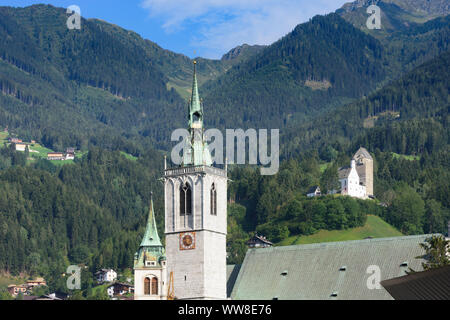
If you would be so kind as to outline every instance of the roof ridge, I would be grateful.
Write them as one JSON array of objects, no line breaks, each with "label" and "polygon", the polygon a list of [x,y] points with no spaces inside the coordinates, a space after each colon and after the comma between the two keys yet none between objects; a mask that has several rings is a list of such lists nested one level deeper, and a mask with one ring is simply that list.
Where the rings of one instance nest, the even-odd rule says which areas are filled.
[{"label": "roof ridge", "polygon": [[268,248],[258,251],[258,249],[248,249],[251,250],[255,250],[255,252],[266,252],[270,250],[293,250],[314,248],[344,245],[354,245],[362,243],[379,242],[385,241],[404,240],[408,240],[418,238],[425,238],[430,237],[434,235],[441,235],[439,234],[425,234],[421,235],[414,235],[393,237],[379,238],[367,239],[353,240],[339,241],[321,242],[317,243],[303,244],[284,246],[276,246]]}]

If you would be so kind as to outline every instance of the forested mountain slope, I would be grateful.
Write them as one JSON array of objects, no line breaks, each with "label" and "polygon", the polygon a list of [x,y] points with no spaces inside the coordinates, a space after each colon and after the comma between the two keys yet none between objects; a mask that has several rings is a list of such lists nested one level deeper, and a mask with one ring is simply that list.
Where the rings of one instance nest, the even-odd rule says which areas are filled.
[{"label": "forested mountain slope", "polygon": [[[123,29],[117,26],[100,20],[90,19],[89,21],[99,26],[102,32],[106,33],[113,37],[127,47],[139,47],[143,52],[146,59],[162,72],[167,79],[167,88],[174,88],[186,101],[190,96],[190,91],[192,86],[193,60],[183,55],[162,48],[150,40],[144,39],[137,34],[131,31]],[[243,49],[235,48],[229,51],[234,52],[239,51],[240,55],[234,55],[230,54],[226,55],[220,60],[205,59],[200,57],[194,58],[198,61],[197,68],[197,78],[200,85],[209,80],[214,79],[224,73],[235,64],[243,60],[251,57],[259,51],[259,46],[243,46]]]},{"label": "forested mountain slope", "polygon": [[291,117],[301,116],[314,114],[331,106],[336,106],[370,91],[376,84],[384,79],[385,71],[382,66],[382,46],[378,41],[356,29],[334,13],[326,16],[316,16],[310,22],[299,25],[289,34],[263,50],[251,59],[237,65],[216,80],[205,84],[202,89],[207,92],[205,103],[209,121],[215,126],[233,125],[239,127],[280,127],[285,125]]},{"label": "forested mountain slope", "polygon": [[[84,149],[91,144],[109,148],[116,146],[134,154],[142,153],[142,146],[148,147],[152,144],[166,149],[171,130],[184,126],[187,99],[191,88],[193,65],[188,57],[165,50],[149,40],[145,40],[135,33],[96,19],[82,19],[82,30],[68,30],[66,25],[67,15],[65,10],[48,5],[34,5],[26,8],[0,7],[0,125],[9,127],[15,133],[26,139],[35,139],[56,150],[60,150],[69,145]],[[216,78],[238,62],[249,58],[259,50],[251,47],[243,55],[221,60],[198,59],[198,78],[200,83]]]},{"label": "forested mountain slope", "polygon": [[307,119],[311,120],[320,113],[363,97],[371,92],[415,67],[447,50],[450,31],[449,17],[437,18],[424,24],[415,25],[405,31],[394,32],[389,38],[377,39],[355,28],[335,13],[324,16],[316,16],[311,21],[299,25],[290,33],[248,60],[234,66],[225,74],[213,81],[207,82],[201,89],[206,92],[205,105],[210,125],[221,128],[228,126],[238,127],[275,128],[285,129]]},{"label": "forested mountain slope", "polygon": [[[165,50],[132,32],[99,20],[91,19],[82,21],[82,30],[68,30],[66,26],[67,15],[63,9],[50,6],[37,5],[24,8],[0,7],[0,124],[8,127],[23,138],[36,140],[55,150],[61,150],[70,145],[84,149],[91,144],[111,149],[119,148],[136,155],[152,145],[168,150],[170,133],[176,128],[185,127],[186,98],[189,93],[193,66],[190,58]],[[205,83],[201,89],[201,96],[205,98],[205,118],[209,127],[227,127],[284,128],[312,118],[324,110],[331,109],[366,95],[386,81],[437,55],[448,47],[448,16],[391,35],[390,45],[360,31],[335,14],[316,17],[309,22],[299,25],[289,34],[270,46],[244,46],[233,49],[221,60],[199,59],[198,68],[200,83]]]},{"label": "forested mountain slope", "polygon": [[[99,144],[105,147],[112,144],[127,145],[130,152],[138,152],[132,143],[136,139],[141,146],[144,142],[143,137],[151,135],[153,140],[166,138],[168,134],[163,133],[164,123],[173,122],[183,118],[179,112],[167,112],[174,109],[183,110],[184,102],[174,90],[167,90],[167,78],[144,53],[143,49],[136,46],[127,46],[113,36],[104,31],[94,22],[83,19],[82,30],[68,30],[66,26],[67,17],[64,10],[48,6],[38,5],[25,8],[0,7],[0,77],[1,89],[0,102],[1,124],[10,128],[22,137],[30,137],[58,150],[70,145],[80,148],[86,148],[90,143]],[[159,123],[158,129],[154,124]]]},{"label": "forested mountain slope", "polygon": [[[92,148],[87,156],[73,164],[62,167],[55,167],[44,159],[34,166],[26,166],[21,162],[0,171],[0,272],[36,274],[44,275],[52,287],[57,283],[65,290],[65,280],[60,276],[66,270],[68,261],[87,264],[92,272],[101,267],[123,268],[132,266],[133,256],[143,236],[149,209],[150,193],[154,192],[156,216],[161,235],[163,228],[162,191],[157,180],[160,176],[162,168],[162,158],[151,153],[141,156],[138,161],[129,160],[119,153]],[[0,151],[2,166],[9,157],[8,151],[4,147]]]},{"label": "forested mountain slope", "polygon": [[403,154],[420,154],[424,152],[430,153],[448,149],[449,140],[448,121],[450,102],[450,77],[448,65],[450,64],[450,52],[446,52],[434,59],[418,67],[398,80],[373,93],[366,98],[362,100],[323,114],[315,119],[314,123],[308,123],[287,132],[285,139],[285,150],[288,154],[292,151],[308,148],[317,148],[334,143],[338,143],[344,146],[356,146],[362,144],[372,149],[379,148],[380,150],[396,152]]},{"label": "forested mountain slope", "polygon": [[224,61],[241,61],[249,59],[264,49],[267,46],[261,45],[253,45],[243,44],[243,45],[235,47],[228,52],[222,56],[221,60]]}]

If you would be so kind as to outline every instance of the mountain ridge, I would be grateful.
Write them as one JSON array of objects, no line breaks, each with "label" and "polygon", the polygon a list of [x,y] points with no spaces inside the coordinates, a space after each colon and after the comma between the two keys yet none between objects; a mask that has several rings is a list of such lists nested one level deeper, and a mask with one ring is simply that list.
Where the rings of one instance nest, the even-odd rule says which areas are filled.
[{"label": "mountain ridge", "polygon": [[[356,27],[378,38],[382,38],[390,33],[401,30],[407,30],[411,25],[422,24],[438,17],[450,14],[450,5],[444,0],[433,0],[429,1],[417,0],[380,0],[376,1],[366,0],[359,0],[345,4],[335,12],[341,16]],[[372,4],[377,5],[381,11],[381,30],[371,30],[367,29],[366,22],[370,15],[365,10]]]},{"label": "mountain ridge", "polygon": [[[193,65],[188,57],[167,50],[129,30],[95,19],[83,20],[83,32],[69,31],[64,24],[67,17],[64,9],[46,5],[36,5],[24,8],[1,7],[0,37],[4,40],[0,46],[2,95],[0,95],[0,120],[22,136],[37,139],[55,150],[63,149],[66,144],[86,149],[90,144],[102,143],[108,149],[114,145],[97,138],[110,136],[130,154],[139,155],[139,145],[149,146],[153,144],[159,149],[168,149],[167,137],[174,128],[185,126],[186,100],[190,94]],[[432,58],[448,47],[449,17],[440,18],[392,34],[383,40],[362,32],[336,14],[315,17],[308,22],[300,24],[290,33],[270,46],[239,46],[229,52],[231,59],[219,60],[197,59],[200,94],[204,99],[206,124],[220,129],[228,126],[285,128],[313,118],[322,111],[334,108],[360,98],[421,63]],[[83,128],[83,133],[73,129],[72,122]],[[387,39],[396,45],[386,45]]]}]

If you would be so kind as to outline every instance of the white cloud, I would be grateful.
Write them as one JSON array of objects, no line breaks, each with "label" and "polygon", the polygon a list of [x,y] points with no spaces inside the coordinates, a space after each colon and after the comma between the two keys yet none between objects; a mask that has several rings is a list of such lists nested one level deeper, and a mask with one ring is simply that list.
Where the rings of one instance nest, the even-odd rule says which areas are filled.
[{"label": "white cloud", "polygon": [[142,0],[142,7],[148,9],[151,16],[161,19],[163,28],[167,33],[180,31],[192,25],[199,30],[196,37],[188,40],[193,47],[202,48],[209,57],[218,58],[222,54],[234,47],[243,43],[254,44],[269,44],[277,40],[289,32],[298,24],[306,21],[316,14],[324,14],[334,11],[345,3],[345,0]]}]

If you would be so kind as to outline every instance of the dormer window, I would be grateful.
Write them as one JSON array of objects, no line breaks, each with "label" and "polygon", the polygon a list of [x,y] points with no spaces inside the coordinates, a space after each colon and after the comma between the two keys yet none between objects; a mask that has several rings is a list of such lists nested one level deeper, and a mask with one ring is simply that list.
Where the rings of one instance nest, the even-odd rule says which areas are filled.
[{"label": "dormer window", "polygon": [[154,261],[146,261],[145,265],[148,267],[152,267],[156,266],[156,262]]}]

